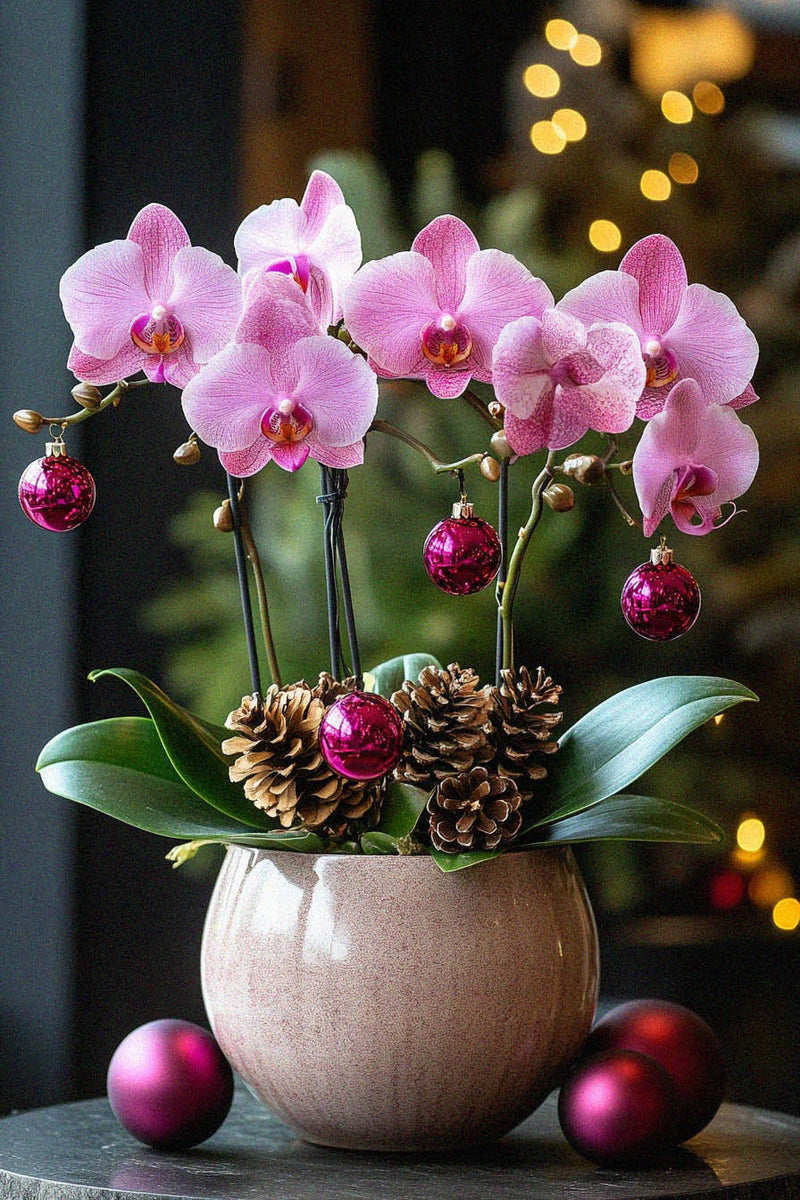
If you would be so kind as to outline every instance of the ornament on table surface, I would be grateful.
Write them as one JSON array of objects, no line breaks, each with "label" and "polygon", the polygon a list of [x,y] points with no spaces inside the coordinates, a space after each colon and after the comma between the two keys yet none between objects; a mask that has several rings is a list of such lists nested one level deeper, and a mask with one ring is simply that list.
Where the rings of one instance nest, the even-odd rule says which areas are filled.
[{"label": "ornament on table surface", "polygon": [[326,763],[334,771],[348,779],[361,780],[377,779],[392,770],[400,758],[403,740],[403,724],[399,714],[388,700],[378,694],[354,691],[339,698],[326,711],[319,727],[319,746]]},{"label": "ornament on table surface", "polygon": [[229,1111],[233,1095],[233,1077],[231,1068],[211,1033],[196,1024],[182,1020],[167,1019],[152,1021],[133,1030],[120,1044],[112,1057],[107,1076],[108,1097],[113,1112],[125,1129],[140,1141],[161,1150],[187,1149],[206,1140],[220,1127]]},{"label": "ornament on table surface", "polygon": [[439,522],[428,535],[423,548],[423,558],[426,571],[436,586],[452,595],[471,595],[484,589],[495,579],[501,565],[502,551],[498,534],[488,522],[474,515],[474,510],[463,492],[460,501],[454,504],[452,516]]},{"label": "ornament on table surface", "polygon": [[721,1104],[725,1090],[726,1072],[722,1050],[714,1032],[702,1018],[685,1007],[672,1003],[654,1000],[640,1000],[619,1005],[595,1026],[584,1048],[583,1059],[610,1050],[628,1050],[647,1055],[658,1063],[669,1075],[676,1089],[679,1106],[674,1142],[682,1142],[700,1132],[712,1118]]},{"label": "ornament on table surface", "polygon": [[656,1060],[638,1052],[620,1048],[581,1061],[563,1084],[559,1095],[558,1110],[562,1131],[573,1149],[590,1160],[606,1166],[647,1161],[676,1142],[674,1134],[678,1103],[675,1086],[667,1073]]},{"label": "ornament on table surface", "polygon": [[620,602],[623,615],[630,628],[640,636],[651,641],[671,641],[688,632],[694,624],[700,611],[701,597],[699,586],[689,571],[674,561],[673,553],[662,538],[661,546],[652,549],[650,561],[640,565],[630,574],[623,587]]},{"label": "ornament on table surface", "polygon": [[18,488],[19,501],[25,515],[36,524],[45,529],[58,532],[68,531],[82,524],[92,512],[95,503],[96,491],[93,477],[84,465],[67,454],[63,436],[59,433],[52,442],[46,443],[46,456],[30,463],[20,477]]}]

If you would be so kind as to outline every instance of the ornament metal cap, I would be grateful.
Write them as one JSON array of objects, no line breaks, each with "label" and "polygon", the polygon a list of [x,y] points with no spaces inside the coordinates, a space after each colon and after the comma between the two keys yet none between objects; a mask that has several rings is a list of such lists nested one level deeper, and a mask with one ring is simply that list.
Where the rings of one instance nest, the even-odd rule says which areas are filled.
[{"label": "ornament metal cap", "polygon": [[45,444],[46,457],[68,457],[66,445],[62,437],[60,436],[54,440]]},{"label": "ornament metal cap", "polygon": [[673,550],[667,546],[663,539],[659,546],[652,549],[650,555],[652,565],[670,565],[674,560]]},{"label": "ornament metal cap", "polygon": [[452,517],[455,519],[471,519],[474,515],[474,507],[472,503],[464,499],[454,503],[452,509]]}]

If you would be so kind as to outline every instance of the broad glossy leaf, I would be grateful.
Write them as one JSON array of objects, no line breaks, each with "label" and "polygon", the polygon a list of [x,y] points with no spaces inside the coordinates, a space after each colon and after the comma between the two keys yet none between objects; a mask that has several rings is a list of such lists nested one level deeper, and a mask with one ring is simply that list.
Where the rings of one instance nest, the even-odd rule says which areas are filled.
[{"label": "broad glossy leaf", "polygon": [[36,765],[45,786],[54,793],[83,804],[143,830],[175,839],[226,838],[247,834],[241,823],[225,817],[186,786],[169,761],[152,720],[142,717],[124,717],[84,724],[61,732],[44,746]]},{"label": "broad glossy leaf", "polygon": [[237,834],[226,837],[208,837],[174,846],[166,856],[177,868],[193,857],[202,846],[214,844],[247,846],[251,848],[298,852],[303,853],[321,853],[324,849],[324,843],[318,836],[307,830],[282,830],[274,833],[259,831]]},{"label": "broad glossy leaf", "polygon": [[247,800],[241,785],[230,782],[228,771],[231,759],[222,753],[221,742],[231,734],[223,727],[216,727],[194,716],[169,698],[159,687],[139,672],[125,668],[111,668],[92,672],[89,677],[93,681],[106,676],[118,677],[134,690],[147,708],[169,759],[181,779],[200,797],[222,813],[246,826],[267,829],[274,828],[277,822]]},{"label": "broad glossy leaf", "polygon": [[500,850],[488,851],[467,851],[456,854],[443,853],[435,848],[431,850],[431,855],[441,870],[447,873],[468,868],[496,857],[500,854]]},{"label": "broad glossy leaf", "polygon": [[638,778],[689,733],[710,718],[744,700],[758,700],[757,696],[741,684],[725,679],[701,676],[671,676],[636,685],[606,700],[582,718],[561,737],[559,752],[550,765],[549,811],[527,829],[534,828],[574,814],[618,793]]},{"label": "broad glossy leaf", "polygon": [[410,785],[393,781],[388,788],[382,809],[377,831],[396,840],[407,837],[413,831],[426,804],[428,795],[425,791]]},{"label": "broad glossy leaf", "polygon": [[620,840],[658,842],[717,843],[725,839],[723,830],[706,815],[691,808],[675,802],[637,795],[623,794],[608,798],[579,813],[536,831],[540,836],[539,840],[525,840],[525,846],[539,846],[599,840]]},{"label": "broad glossy leaf", "polygon": [[432,666],[438,667],[441,665],[434,656],[423,653],[414,653],[391,659],[374,668],[368,673],[371,677],[372,689],[387,698],[400,689],[406,680],[417,681],[419,674],[425,667]]},{"label": "broad glossy leaf", "polygon": [[377,831],[369,831],[361,836],[360,844],[364,854],[375,855],[397,854],[397,838]]}]

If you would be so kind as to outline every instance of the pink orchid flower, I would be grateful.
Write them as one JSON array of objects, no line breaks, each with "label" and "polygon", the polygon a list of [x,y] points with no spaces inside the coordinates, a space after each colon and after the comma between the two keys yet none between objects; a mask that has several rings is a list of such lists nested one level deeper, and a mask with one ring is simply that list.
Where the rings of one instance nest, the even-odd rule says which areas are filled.
[{"label": "pink orchid flower", "polygon": [[235,477],[248,477],[261,469],[271,460],[292,473],[301,467],[309,456],[327,466],[347,468],[363,463],[363,438],[374,416],[378,398],[377,379],[364,360],[336,339],[320,334],[302,292],[286,274],[265,274],[255,294],[250,293],[247,306],[232,343],[215,356],[183,390],[183,410],[194,431],[208,444],[216,448],[224,468]]},{"label": "pink orchid flower", "polygon": [[530,454],[542,448],[562,449],[579,440],[590,429],[615,434],[631,427],[646,376],[637,336],[628,326],[598,322],[587,329],[580,320],[556,308],[545,309],[541,318],[525,316],[505,326],[494,349],[492,373],[496,397],[506,407],[505,430],[509,443],[516,454]]},{"label": "pink orchid flower", "polygon": [[624,257],[617,271],[600,271],[566,294],[558,306],[586,322],[609,321],[625,323],[637,333],[647,369],[647,384],[637,408],[637,415],[646,420],[661,411],[672,386],[680,379],[695,378],[709,402],[726,403],[737,409],[759,398],[749,384],[759,355],[756,339],[729,298],[698,283],[689,285],[682,256],[671,239],[656,233],[637,242]]},{"label": "pink orchid flower", "polygon": [[61,278],[60,293],[65,315],[75,337],[67,365],[80,380],[96,384],[115,382],[143,370],[152,382],[168,381],[182,388],[229,340],[242,312],[241,285],[236,273],[217,255],[201,247],[192,247],[184,226],[169,208],[151,203],[136,216],[126,238],[103,244],[85,253]]},{"label": "pink orchid flower", "polygon": [[504,325],[524,315],[538,315],[554,301],[548,288],[511,255],[494,249],[481,251],[471,230],[458,218],[448,215],[436,218],[417,235],[410,250],[365,264],[354,278],[345,295],[345,324],[352,337],[369,355],[370,363],[380,376],[423,379],[434,396],[444,398],[461,396],[472,378],[491,382],[492,352]]},{"label": "pink orchid flower", "polygon": [[722,506],[732,502],[749,488],[757,470],[759,455],[757,440],[751,428],[743,423],[730,406],[709,403],[694,379],[679,381],[670,392],[662,412],[654,416],[646,426],[633,457],[633,478],[644,519],[644,534],[649,537],[669,511],[678,529],[686,533],[697,535],[709,533],[720,519]]},{"label": "pink orchid flower", "polygon": [[346,205],[340,186],[325,172],[313,171],[300,204],[290,198],[280,199],[259,207],[244,219],[234,238],[240,273],[244,276],[246,289],[254,275],[266,269],[287,275],[298,284],[304,293],[308,291],[320,327],[327,316],[325,328],[342,317],[341,295],[362,262],[361,238],[352,209]]}]

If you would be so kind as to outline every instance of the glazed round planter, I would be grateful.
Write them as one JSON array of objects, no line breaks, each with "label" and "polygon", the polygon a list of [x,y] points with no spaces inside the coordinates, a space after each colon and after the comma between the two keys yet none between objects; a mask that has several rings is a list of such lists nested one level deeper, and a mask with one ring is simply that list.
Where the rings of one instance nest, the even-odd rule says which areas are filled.
[{"label": "glazed round planter", "polygon": [[567,847],[508,853],[469,869],[443,874],[430,856],[311,855],[229,847],[210,905],[202,945],[202,982],[207,1013],[215,1035],[233,1068],[278,1117],[309,1142],[349,1149],[405,1151],[458,1148],[497,1139],[532,1112],[559,1081],[584,1044],[594,1016],[598,982],[598,949],[593,915],[574,857]]}]

